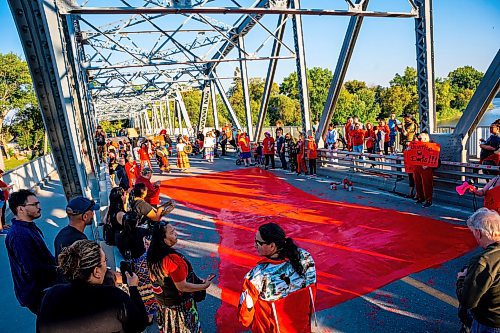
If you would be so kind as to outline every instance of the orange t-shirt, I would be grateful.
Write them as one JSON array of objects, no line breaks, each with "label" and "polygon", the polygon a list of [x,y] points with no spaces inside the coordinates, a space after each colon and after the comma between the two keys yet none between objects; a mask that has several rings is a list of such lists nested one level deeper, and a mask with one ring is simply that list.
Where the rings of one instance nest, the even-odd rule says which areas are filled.
[{"label": "orange t-shirt", "polygon": [[250,152],[251,148],[250,145],[250,141],[248,137],[240,137],[238,144],[242,152]]},{"label": "orange t-shirt", "polygon": [[188,267],[186,263],[179,255],[175,254],[169,254],[163,258],[162,263],[162,268],[165,275],[170,277],[174,282],[180,282],[186,279],[188,274]]},{"label": "orange t-shirt", "polygon": [[352,131],[349,134],[352,139],[352,143],[354,147],[355,146],[363,145],[365,134],[365,130],[360,129],[356,129]]}]

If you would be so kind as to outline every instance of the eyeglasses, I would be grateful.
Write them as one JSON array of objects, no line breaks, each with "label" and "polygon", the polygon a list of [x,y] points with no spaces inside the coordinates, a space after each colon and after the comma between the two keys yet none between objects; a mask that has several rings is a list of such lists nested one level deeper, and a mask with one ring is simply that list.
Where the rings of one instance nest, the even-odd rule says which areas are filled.
[{"label": "eyeglasses", "polygon": [[24,206],[39,206],[40,204],[40,202],[34,202],[36,203],[32,203],[21,205]]},{"label": "eyeglasses", "polygon": [[417,140],[422,141],[422,138],[420,137],[418,137]]},{"label": "eyeglasses", "polygon": [[268,242],[260,241],[256,239],[254,241],[256,246],[261,246],[270,244]]}]

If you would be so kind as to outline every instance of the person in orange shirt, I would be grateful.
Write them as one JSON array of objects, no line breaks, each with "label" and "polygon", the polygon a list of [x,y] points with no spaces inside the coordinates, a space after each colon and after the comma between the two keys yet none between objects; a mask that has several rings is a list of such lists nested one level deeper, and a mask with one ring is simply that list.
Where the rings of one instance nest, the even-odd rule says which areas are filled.
[{"label": "person in orange shirt", "polygon": [[307,150],[307,158],[309,161],[309,167],[310,175],[316,176],[316,168],[317,150],[317,146],[315,142],[314,138],[312,135],[308,137]]},{"label": "person in orange shirt", "polygon": [[365,130],[361,129],[361,124],[357,123],[354,130],[350,132],[350,136],[352,141],[353,151],[362,154],[363,152],[363,147],[365,136]]},{"label": "person in orange shirt", "polygon": [[351,117],[350,116],[347,120],[347,122],[344,127],[344,132],[345,140],[347,143],[347,148],[350,152],[352,149],[352,144],[350,134],[351,130],[353,130],[353,118]]},{"label": "person in orange shirt", "polygon": [[304,134],[299,134],[299,139],[297,143],[297,175],[300,175],[302,171],[306,174],[307,174],[307,167],[305,161],[305,145]]},{"label": "person in orange shirt", "polygon": [[269,132],[265,132],[265,137],[263,141],[263,151],[265,158],[265,166],[267,170],[269,164],[269,160],[271,160],[271,169],[275,169],[275,165],[274,156],[275,149],[274,145],[275,141],[274,139]]},{"label": "person in orange shirt", "polygon": [[243,159],[245,167],[249,166],[251,163],[251,149],[250,140],[246,132],[242,132],[239,136],[239,138],[238,145],[241,151],[241,158]]},{"label": "person in orange shirt", "polygon": [[133,157],[134,156],[128,156],[127,158],[127,162],[124,167],[128,178],[129,180],[129,189],[132,189],[136,182],[136,180],[139,176],[139,167]]},{"label": "person in orange shirt", "polygon": [[[365,133],[365,146],[368,154],[374,154],[375,152],[376,134],[372,124],[368,121],[365,125],[366,128]],[[373,157],[369,157],[369,160],[375,160],[375,158]],[[373,163],[371,167],[376,167]]]},{"label": "person in orange shirt", "polygon": [[137,152],[139,153],[140,165],[141,170],[147,167],[148,168],[152,169],[152,165],[150,159],[148,143],[147,142],[143,142],[140,147],[139,151]]},{"label": "person in orange shirt", "polygon": [[238,321],[246,327],[251,326],[252,333],[277,333],[281,332],[294,333],[311,333],[311,319],[315,319],[316,277],[315,263],[310,253],[303,249],[296,246],[293,240],[286,236],[285,232],[278,224],[268,223],[260,226],[255,236],[255,249],[262,258],[245,276],[238,308]]}]

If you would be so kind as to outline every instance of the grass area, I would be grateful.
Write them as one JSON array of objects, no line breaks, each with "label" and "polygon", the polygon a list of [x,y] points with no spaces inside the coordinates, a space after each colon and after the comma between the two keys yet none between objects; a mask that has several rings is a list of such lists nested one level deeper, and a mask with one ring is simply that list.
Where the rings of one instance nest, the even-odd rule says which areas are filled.
[{"label": "grass area", "polygon": [[6,158],[4,161],[5,168],[4,172],[5,171],[11,170],[25,163],[30,162],[28,161],[30,160],[26,159],[19,160],[15,158],[12,158],[8,160]]}]

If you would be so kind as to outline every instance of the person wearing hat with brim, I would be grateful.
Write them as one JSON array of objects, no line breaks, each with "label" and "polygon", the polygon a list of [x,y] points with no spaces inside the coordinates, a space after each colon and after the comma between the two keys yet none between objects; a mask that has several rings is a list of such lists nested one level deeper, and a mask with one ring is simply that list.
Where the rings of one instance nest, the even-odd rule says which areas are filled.
[{"label": "person wearing hat with brim", "polygon": [[69,201],[66,207],[66,212],[69,219],[69,224],[59,231],[54,241],[55,257],[57,259],[63,248],[68,247],[78,240],[88,239],[84,232],[85,227],[93,223],[94,211],[98,211],[101,208],[94,201],[80,196],[74,198]]}]

